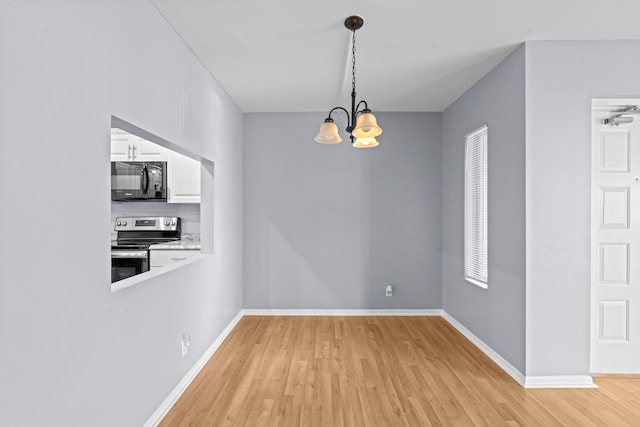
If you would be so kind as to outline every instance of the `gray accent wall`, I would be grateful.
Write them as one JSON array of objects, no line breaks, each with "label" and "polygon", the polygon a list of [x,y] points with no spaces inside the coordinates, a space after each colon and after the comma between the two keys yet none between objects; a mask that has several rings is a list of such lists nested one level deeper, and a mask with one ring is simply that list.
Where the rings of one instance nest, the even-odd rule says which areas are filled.
[{"label": "gray accent wall", "polygon": [[[45,1],[2,2],[0,10],[0,181],[2,188],[0,213],[0,426],[141,426],[242,308],[242,114],[149,0],[89,1]],[[213,255],[116,293],[110,292],[110,129],[112,114],[216,164],[214,177],[204,176],[201,226],[203,248]],[[182,359],[180,340],[183,330],[191,335],[190,352]]]},{"label": "gray accent wall", "polygon": [[[442,249],[443,277],[443,308],[522,373],[525,367],[525,114],[525,48],[521,46],[443,112],[442,192],[443,196],[442,215],[443,245]],[[465,135],[484,125],[488,125],[489,176],[488,181],[488,228],[489,272],[488,289],[484,289],[464,280],[464,179]]]},{"label": "gray accent wall", "polygon": [[640,41],[554,41],[527,43],[526,55],[527,71],[527,136],[526,159],[527,191],[527,375],[587,375],[590,369],[590,273],[591,103],[593,98],[640,98]]},{"label": "gray accent wall", "polygon": [[[441,113],[375,113],[384,131],[379,148],[355,150],[347,140],[337,145],[320,145],[313,140],[327,112],[313,113],[257,113],[244,115],[244,303],[246,308],[275,309],[380,309],[385,308],[418,309],[441,307]],[[389,283],[394,285],[394,297],[384,297],[384,287]],[[334,118],[342,129],[347,119],[337,111]]]}]

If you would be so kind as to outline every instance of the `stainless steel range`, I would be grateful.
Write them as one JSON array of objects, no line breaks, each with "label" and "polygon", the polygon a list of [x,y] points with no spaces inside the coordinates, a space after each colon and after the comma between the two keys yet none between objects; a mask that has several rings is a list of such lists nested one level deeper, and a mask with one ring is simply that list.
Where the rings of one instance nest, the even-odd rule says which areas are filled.
[{"label": "stainless steel range", "polygon": [[114,231],[117,231],[117,240],[111,242],[111,260],[112,265],[111,278],[111,283],[145,272],[149,270],[149,247],[154,244],[180,240],[181,234],[181,219],[177,217],[117,217],[115,223]]}]

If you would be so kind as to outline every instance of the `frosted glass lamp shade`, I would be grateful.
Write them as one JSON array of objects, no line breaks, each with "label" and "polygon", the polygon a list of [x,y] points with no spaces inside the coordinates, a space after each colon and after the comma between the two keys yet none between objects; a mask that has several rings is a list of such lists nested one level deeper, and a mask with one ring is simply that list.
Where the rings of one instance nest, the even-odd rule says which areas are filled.
[{"label": "frosted glass lamp shade", "polygon": [[372,148],[378,146],[379,144],[375,137],[370,137],[368,138],[357,138],[353,144],[352,146],[356,148]]},{"label": "frosted glass lamp shade", "polygon": [[325,119],[325,121],[320,127],[319,133],[315,138],[316,142],[324,144],[339,144],[342,140],[338,133],[338,129],[336,125],[332,119]]},{"label": "frosted glass lamp shade", "polygon": [[369,110],[365,110],[359,114],[357,118],[356,125],[352,132],[352,135],[357,138],[370,138],[378,136],[382,134],[382,129],[378,126],[376,118]]}]

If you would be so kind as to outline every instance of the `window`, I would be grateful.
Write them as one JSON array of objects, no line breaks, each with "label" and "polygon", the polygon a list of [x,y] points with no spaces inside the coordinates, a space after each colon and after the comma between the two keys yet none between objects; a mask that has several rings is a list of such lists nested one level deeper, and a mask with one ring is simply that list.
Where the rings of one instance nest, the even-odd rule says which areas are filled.
[{"label": "window", "polygon": [[465,136],[465,160],[464,243],[464,275],[466,280],[485,289],[488,287],[488,217],[487,213],[488,203],[488,129],[486,125]]}]

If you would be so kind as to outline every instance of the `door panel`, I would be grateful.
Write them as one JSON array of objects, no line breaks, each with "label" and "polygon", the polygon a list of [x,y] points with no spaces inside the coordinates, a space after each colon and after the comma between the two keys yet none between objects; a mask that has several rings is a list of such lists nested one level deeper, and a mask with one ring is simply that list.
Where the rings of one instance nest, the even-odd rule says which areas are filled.
[{"label": "door panel", "polygon": [[628,187],[601,187],[602,218],[601,223],[603,228],[629,228],[629,196],[630,192]]},{"label": "door panel", "polygon": [[600,172],[629,172],[629,167],[630,154],[629,145],[629,129],[600,129],[601,147]]},{"label": "door panel", "polygon": [[602,342],[619,342],[628,343],[628,300],[622,300],[618,301],[610,300],[600,300],[600,333],[599,340]]},{"label": "door panel", "polygon": [[629,285],[629,255],[630,245],[626,243],[609,243],[600,245],[600,276],[599,285]]}]

